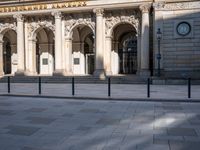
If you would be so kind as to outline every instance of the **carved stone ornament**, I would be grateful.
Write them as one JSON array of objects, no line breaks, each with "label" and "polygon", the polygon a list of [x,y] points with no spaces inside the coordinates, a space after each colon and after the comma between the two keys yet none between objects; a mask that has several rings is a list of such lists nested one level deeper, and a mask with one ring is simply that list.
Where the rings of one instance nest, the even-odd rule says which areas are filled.
[{"label": "carved stone ornament", "polygon": [[62,17],[62,13],[59,11],[55,11],[51,13],[56,19],[60,19]]},{"label": "carved stone ornament", "polygon": [[52,30],[55,35],[55,25],[54,25],[52,20],[36,20],[38,21],[28,23],[28,35],[29,39],[33,39],[33,36],[37,29],[41,27],[44,28],[48,28]]},{"label": "carved stone ornament", "polygon": [[98,16],[102,16],[104,12],[104,9],[100,8],[97,8],[92,11]]},{"label": "carved stone ornament", "polygon": [[163,1],[159,2],[157,2],[153,3],[153,6],[155,10],[159,10],[164,8],[165,6],[165,2]]},{"label": "carved stone ornament", "polygon": [[106,36],[111,36],[113,28],[117,25],[120,24],[126,23],[130,24],[134,26],[138,34],[139,32],[138,28],[139,29],[140,22],[139,18],[140,19],[139,13],[136,11],[133,12],[133,11],[130,12],[122,11],[116,14],[108,13],[106,16]]},{"label": "carved stone ornament", "polygon": [[142,12],[143,13],[148,13],[151,7],[151,5],[149,4],[143,4],[145,5],[140,5],[139,8]]},{"label": "carved stone ornament", "polygon": [[158,9],[161,10],[176,10],[191,9],[200,9],[200,2],[196,2],[198,1],[194,2],[185,2],[177,3],[165,4],[165,5],[162,9],[162,7]]},{"label": "carved stone ornament", "polygon": [[93,16],[90,14],[75,14],[77,15],[72,16],[74,15],[69,15],[65,16],[65,35],[66,37],[70,37],[70,35],[72,31],[74,28],[75,27],[79,25],[85,25],[91,28],[94,34],[95,34],[95,22]]},{"label": "carved stone ornament", "polygon": [[1,33],[7,30],[7,29],[11,29],[15,31],[16,31],[16,23],[15,22],[13,23],[0,23],[0,34],[3,34]]},{"label": "carved stone ornament", "polygon": [[18,13],[19,14],[14,14],[13,17],[14,18],[18,21],[17,22],[19,21],[20,22],[24,21],[24,16],[22,14]]}]

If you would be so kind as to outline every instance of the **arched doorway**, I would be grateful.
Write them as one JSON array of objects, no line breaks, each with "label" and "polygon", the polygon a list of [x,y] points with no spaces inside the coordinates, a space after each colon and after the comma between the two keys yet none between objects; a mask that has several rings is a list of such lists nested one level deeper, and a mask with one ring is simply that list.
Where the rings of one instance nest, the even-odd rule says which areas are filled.
[{"label": "arched doorway", "polygon": [[[118,59],[118,73],[121,74],[136,74],[138,66],[137,49],[137,34],[135,28],[131,25],[127,23],[128,24],[121,24],[114,28],[113,33],[113,39],[112,50],[119,55],[117,55],[117,58],[113,58],[116,59]],[[114,56],[116,57],[116,55]]]},{"label": "arched doorway", "polygon": [[45,28],[41,28],[37,30],[36,35],[36,52],[35,50],[36,56],[36,70],[37,74],[47,75],[51,75],[53,72],[55,68],[54,58],[55,54],[54,49],[54,34],[51,29]]},{"label": "arched doorway", "polygon": [[73,73],[76,74],[93,74],[95,66],[95,62],[94,45],[94,36],[93,32],[91,28],[85,25],[79,25],[73,29],[72,39],[73,39],[72,43],[72,47],[73,65]]},{"label": "arched doorway", "polygon": [[5,32],[3,38],[3,70],[4,74],[14,74],[17,70],[17,46],[16,48],[17,40],[17,36],[15,31],[13,30],[9,30]]}]

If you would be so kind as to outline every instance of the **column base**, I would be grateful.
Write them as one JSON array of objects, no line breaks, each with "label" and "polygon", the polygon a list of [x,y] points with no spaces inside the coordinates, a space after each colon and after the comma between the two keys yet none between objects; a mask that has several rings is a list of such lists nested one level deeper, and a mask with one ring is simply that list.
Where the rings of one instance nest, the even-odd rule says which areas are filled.
[{"label": "column base", "polygon": [[0,72],[0,77],[3,76],[4,76],[4,72]]},{"label": "column base", "polygon": [[94,77],[97,77],[101,79],[105,79],[106,78],[105,71],[102,69],[97,69],[96,71],[95,69],[94,75],[93,73]]},{"label": "column base", "polygon": [[18,70],[15,72],[15,76],[25,76],[25,71],[23,70]]},{"label": "column base", "polygon": [[137,72],[137,73],[140,77],[144,77],[145,78],[150,77],[150,70],[143,69]]},{"label": "column base", "polygon": [[65,71],[63,70],[56,70],[53,72],[53,76],[64,76],[65,75]]},{"label": "column base", "polygon": [[36,72],[26,71],[25,74],[27,76],[37,76],[39,74]]},{"label": "column base", "polygon": [[106,76],[108,76],[113,75],[112,71],[106,71]]}]

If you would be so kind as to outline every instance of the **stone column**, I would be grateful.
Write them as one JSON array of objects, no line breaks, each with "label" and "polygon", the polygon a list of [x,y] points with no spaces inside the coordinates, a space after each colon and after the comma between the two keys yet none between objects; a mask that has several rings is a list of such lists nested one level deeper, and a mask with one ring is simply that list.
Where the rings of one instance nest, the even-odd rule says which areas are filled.
[{"label": "stone column", "polygon": [[65,55],[64,53],[66,60],[65,58],[66,62],[66,75],[71,75],[72,73],[72,39],[70,38],[66,38],[65,41]]},{"label": "stone column", "polygon": [[150,5],[142,5],[141,4],[140,9],[142,13],[142,17],[141,38],[141,66],[140,75],[144,76],[148,76],[150,75],[149,66],[149,15]]},{"label": "stone column", "polygon": [[17,49],[18,63],[16,75],[24,75],[25,71],[25,54],[24,49],[25,45],[24,40],[24,18],[22,14],[16,14],[13,16],[17,21]]},{"label": "stone column", "polygon": [[104,10],[100,8],[96,9],[94,9],[94,13],[96,14],[96,35],[95,40],[96,52],[95,56],[96,60],[95,65],[95,70],[94,75],[97,76],[101,78],[105,78],[104,63],[103,64],[104,60],[104,44],[103,46],[104,42],[103,39],[104,34],[103,27],[103,14]]},{"label": "stone column", "polygon": [[4,75],[3,64],[3,41],[0,41],[0,76],[3,76]]},{"label": "stone column", "polygon": [[32,39],[29,39],[28,42],[29,43],[28,50],[28,55],[27,53],[28,57],[28,60],[29,62],[27,66],[28,66],[28,71],[29,75],[35,75],[37,74],[36,61],[36,40]]},{"label": "stone column", "polygon": [[62,63],[62,22],[61,20],[62,16],[61,12],[59,12],[55,11],[57,12],[52,12],[52,14],[55,18],[55,68],[54,75],[63,75],[64,71]]},{"label": "stone column", "polygon": [[106,51],[105,56],[106,70],[106,74],[108,75],[112,75],[111,66],[111,59],[112,45],[112,37],[111,36],[107,36],[106,39]]}]

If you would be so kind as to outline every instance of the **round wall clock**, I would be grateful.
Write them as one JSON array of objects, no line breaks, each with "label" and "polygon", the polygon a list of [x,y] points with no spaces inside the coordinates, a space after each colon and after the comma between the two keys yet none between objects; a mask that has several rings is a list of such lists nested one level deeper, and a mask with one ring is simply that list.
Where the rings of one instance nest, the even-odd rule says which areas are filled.
[{"label": "round wall clock", "polygon": [[178,24],[177,27],[177,33],[182,36],[184,36],[188,35],[191,31],[191,25],[187,22],[182,22]]}]

